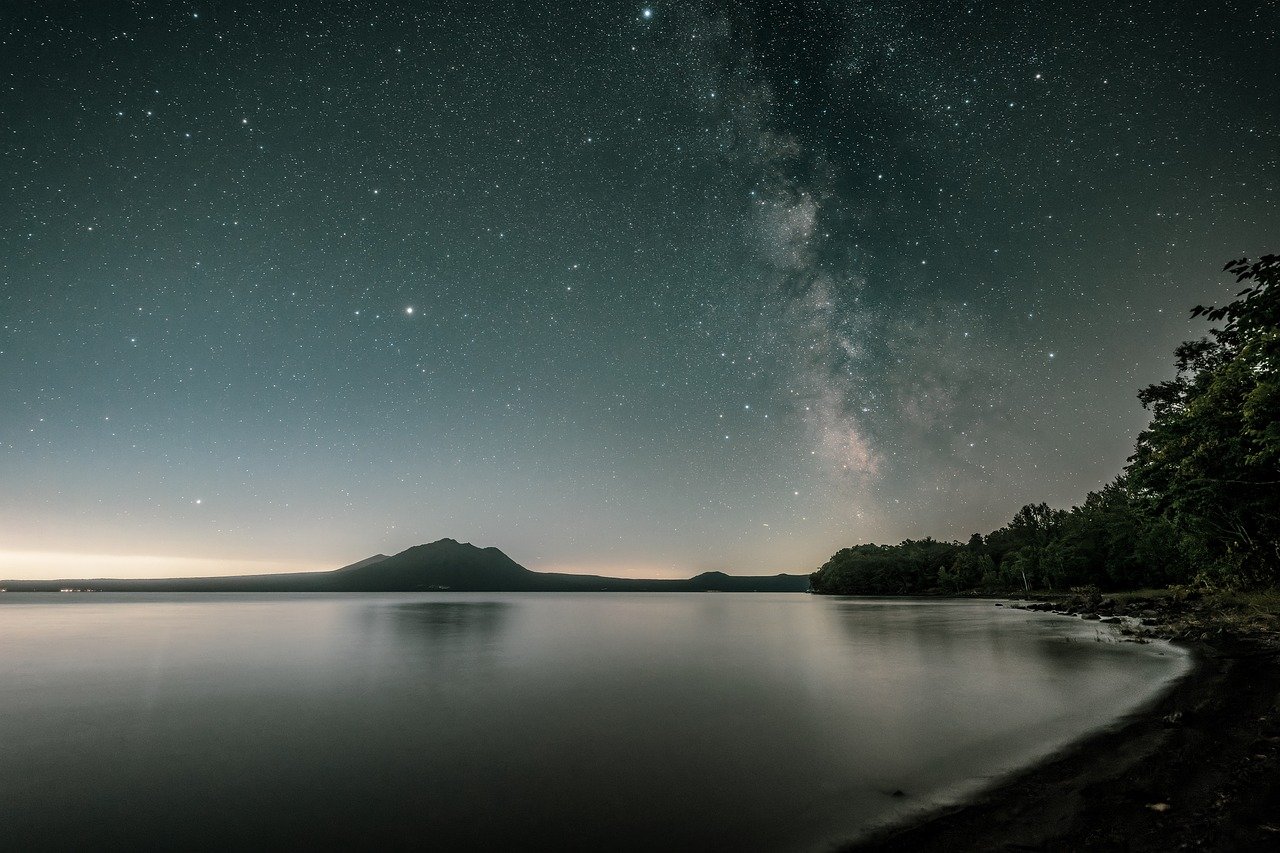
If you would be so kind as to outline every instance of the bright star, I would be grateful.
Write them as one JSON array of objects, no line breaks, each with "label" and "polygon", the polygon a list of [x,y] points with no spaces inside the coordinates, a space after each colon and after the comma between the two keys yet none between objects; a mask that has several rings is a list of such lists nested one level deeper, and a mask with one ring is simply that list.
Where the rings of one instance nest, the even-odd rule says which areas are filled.
[{"label": "bright star", "polygon": [[652,9],[647,7],[642,10],[642,17],[645,19],[652,19],[654,13]]},{"label": "bright star", "polygon": [[407,306],[405,309],[405,314],[408,315],[412,315],[414,312],[414,308],[411,306]]}]

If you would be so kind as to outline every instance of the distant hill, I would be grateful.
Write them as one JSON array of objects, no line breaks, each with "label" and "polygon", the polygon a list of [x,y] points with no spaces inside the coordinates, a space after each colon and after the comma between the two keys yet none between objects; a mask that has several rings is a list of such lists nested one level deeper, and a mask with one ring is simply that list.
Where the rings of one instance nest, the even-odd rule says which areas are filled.
[{"label": "distant hill", "polygon": [[338,592],[459,591],[546,591],[683,592],[706,591],[733,592],[805,592],[809,587],[808,575],[737,576],[711,571],[689,579],[670,580],[613,578],[600,576],[534,572],[516,563],[496,547],[480,548],[448,538],[410,548],[393,556],[378,554],[332,571],[223,577],[152,579],[77,579],[0,581],[0,587],[12,592],[71,589],[116,592]]}]

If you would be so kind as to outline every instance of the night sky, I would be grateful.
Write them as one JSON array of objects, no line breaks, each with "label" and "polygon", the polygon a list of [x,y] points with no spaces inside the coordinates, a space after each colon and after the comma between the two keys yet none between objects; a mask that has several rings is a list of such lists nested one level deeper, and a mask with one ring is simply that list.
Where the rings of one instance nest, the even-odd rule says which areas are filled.
[{"label": "night sky", "polygon": [[1146,418],[1134,392],[1171,375],[1174,344],[1205,331],[1187,309],[1234,292],[1218,271],[1226,259],[1276,250],[1280,229],[1280,12],[1274,1],[1206,4],[844,2],[787,4],[410,2],[5,3],[0,21],[0,576],[210,574],[274,568],[326,568],[446,536],[500,548],[529,568],[653,576],[811,571],[840,546],[915,537],[963,538],[998,527],[1029,500],[1067,507],[1119,473]]}]

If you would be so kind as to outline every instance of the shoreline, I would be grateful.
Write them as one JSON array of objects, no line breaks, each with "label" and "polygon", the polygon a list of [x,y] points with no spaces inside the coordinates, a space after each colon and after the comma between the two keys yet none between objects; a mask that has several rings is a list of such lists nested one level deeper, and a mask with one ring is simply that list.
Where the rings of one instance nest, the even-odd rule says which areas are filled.
[{"label": "shoreline", "polygon": [[[1272,637],[1240,637],[1225,632],[1203,639],[1173,641],[1191,652],[1191,669],[1143,706],[1030,766],[1005,777],[959,804],[907,817],[838,848],[849,853],[876,851],[1080,850],[1165,851],[1176,849],[1225,850],[1280,850],[1280,818],[1274,808],[1280,801],[1280,644]],[[1058,609],[1053,604],[1028,609]]]}]

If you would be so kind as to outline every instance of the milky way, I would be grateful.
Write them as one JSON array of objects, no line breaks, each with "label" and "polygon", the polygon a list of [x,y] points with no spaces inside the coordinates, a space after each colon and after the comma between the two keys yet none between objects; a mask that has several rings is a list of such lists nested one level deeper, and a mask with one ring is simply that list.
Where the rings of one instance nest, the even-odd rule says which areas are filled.
[{"label": "milky way", "polygon": [[1,176],[0,233],[0,574],[49,573],[65,554],[183,558],[188,566],[330,566],[445,536],[499,546],[529,567],[641,574],[810,570],[841,545],[992,530],[1028,500],[1068,505],[1118,473],[1145,418],[1134,392],[1169,375],[1172,346],[1203,331],[1186,310],[1230,291],[1216,271],[1226,259],[1273,250],[1280,219],[1276,5],[917,3],[876,0],[857,4],[333,3],[266,9],[230,3],[18,7],[0,20]]}]

